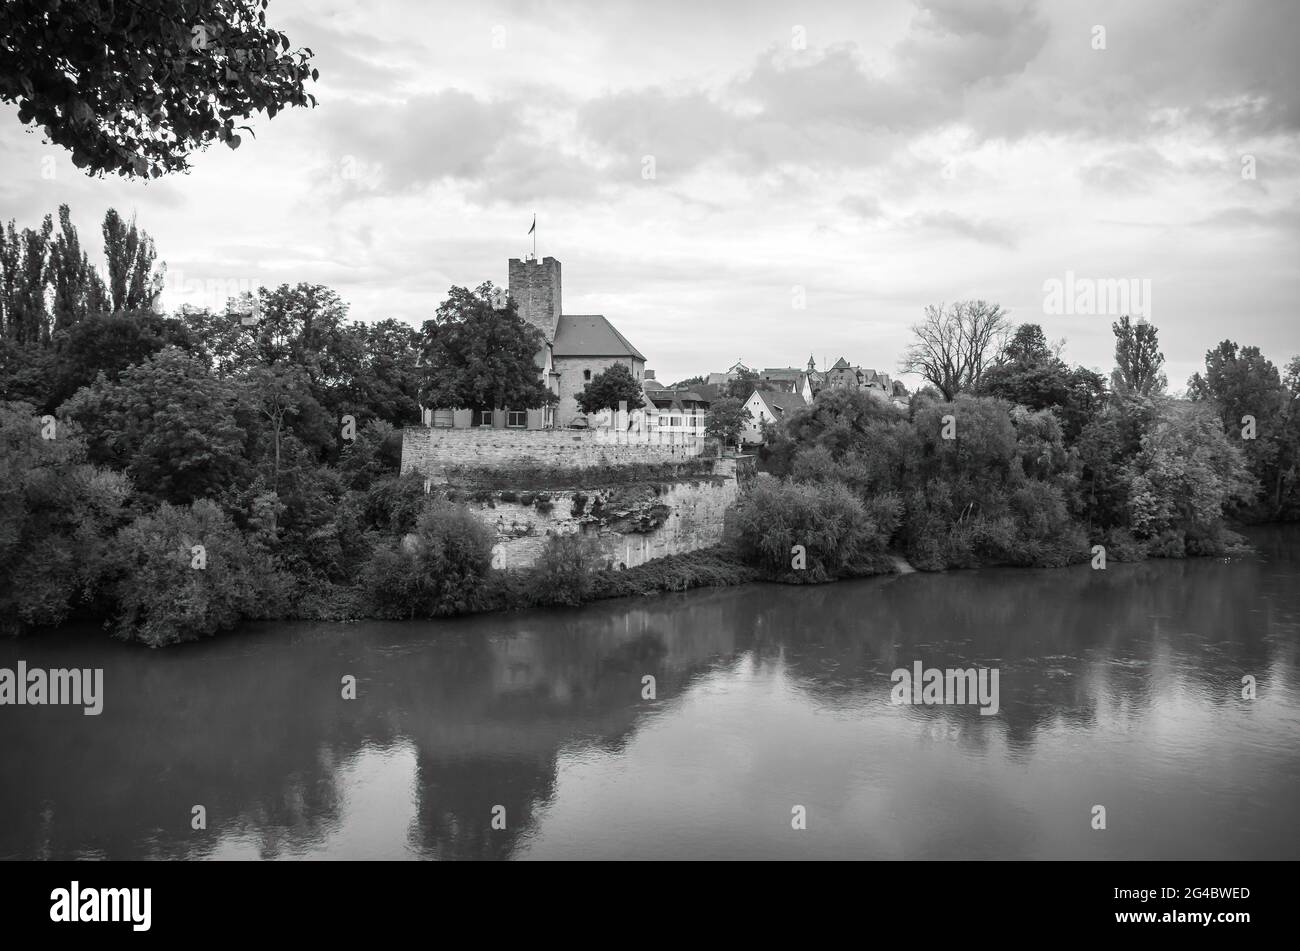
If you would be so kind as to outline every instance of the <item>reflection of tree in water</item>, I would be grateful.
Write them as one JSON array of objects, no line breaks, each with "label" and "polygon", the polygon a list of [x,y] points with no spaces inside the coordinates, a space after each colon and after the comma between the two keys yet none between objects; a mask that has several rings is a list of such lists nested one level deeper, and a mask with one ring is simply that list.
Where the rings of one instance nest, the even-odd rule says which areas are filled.
[{"label": "reflection of tree in water", "polygon": [[[74,708],[25,708],[19,716],[0,717],[0,744],[6,749],[6,780],[0,787],[0,855],[44,854],[57,859],[89,854],[115,859],[209,855],[221,835],[256,834],[262,855],[309,850],[338,820],[334,761],[349,756],[366,741],[386,736],[382,720],[371,718],[363,705],[359,719],[341,716],[338,665],[331,652],[307,650],[273,634],[209,642],[163,653],[106,643],[89,633],[78,637],[61,635],[25,644],[22,654],[31,667],[104,667],[104,711],[90,718]],[[191,806],[205,806],[208,830],[191,830]]]},{"label": "reflection of tree in water", "polygon": [[[1289,639],[1272,636],[1271,596],[1285,593],[1265,578],[1260,560],[1194,560],[1061,570],[998,569],[877,579],[812,587],[764,586],[764,598],[738,599],[734,619],[737,629],[753,633],[737,646],[751,650],[760,668],[781,665],[813,702],[836,708],[888,702],[891,671],[922,661],[925,667],[998,667],[1002,708],[996,718],[981,718],[976,708],[941,706],[909,711],[967,727],[959,731],[962,741],[981,746],[995,723],[1012,748],[1029,749],[1038,730],[1051,723],[1094,725],[1100,703],[1113,715],[1142,718],[1163,682],[1172,677],[1214,704],[1237,702],[1240,677],[1231,671],[1265,671]],[[1206,651],[1223,656],[1224,665],[1203,665]],[[1293,583],[1293,572],[1278,571],[1278,582]],[[1277,546],[1291,558],[1294,542]]]},{"label": "reflection of tree in water", "polygon": [[[397,705],[402,731],[418,749],[418,814],[409,839],[415,852],[429,858],[498,858],[510,855],[535,824],[536,813],[552,796],[561,750],[577,746],[617,754],[636,730],[639,720],[686,690],[691,680],[714,659],[733,655],[733,638],[722,613],[704,598],[697,611],[663,600],[648,608],[636,602],[597,605],[580,612],[537,613],[514,619],[508,625],[476,619],[459,623],[465,645],[454,659],[445,651],[428,651],[405,657]],[[642,676],[656,677],[657,704],[641,702]],[[506,808],[506,830],[491,829],[491,809],[497,804]],[[463,650],[473,650],[479,662],[471,668],[464,663]]]},{"label": "reflection of tree in water", "polygon": [[[409,836],[412,849],[423,858],[448,860],[461,859],[508,859],[522,838],[531,831],[535,811],[551,794],[555,777],[555,756],[533,760],[520,756],[495,758],[490,756],[437,759],[421,751],[417,760],[418,801],[416,818]],[[492,829],[493,808],[504,805],[505,829]]]}]

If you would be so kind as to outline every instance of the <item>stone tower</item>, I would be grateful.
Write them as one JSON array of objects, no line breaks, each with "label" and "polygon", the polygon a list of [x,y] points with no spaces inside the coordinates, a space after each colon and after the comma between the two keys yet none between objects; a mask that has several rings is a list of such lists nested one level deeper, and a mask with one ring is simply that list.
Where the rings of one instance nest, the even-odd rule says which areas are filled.
[{"label": "stone tower", "polygon": [[548,343],[554,343],[558,321],[561,315],[561,266],[559,261],[552,257],[545,257],[540,263],[535,259],[522,260],[513,258],[509,260],[509,294],[516,302],[520,316],[528,322],[542,331]]}]

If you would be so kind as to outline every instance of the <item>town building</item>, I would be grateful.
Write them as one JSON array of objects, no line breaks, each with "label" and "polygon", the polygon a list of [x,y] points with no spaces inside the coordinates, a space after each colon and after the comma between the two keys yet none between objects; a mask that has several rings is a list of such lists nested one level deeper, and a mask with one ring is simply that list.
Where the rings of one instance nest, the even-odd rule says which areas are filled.
[{"label": "town building", "polygon": [[724,372],[717,372],[709,373],[705,381],[707,385],[720,387],[725,389],[727,383],[740,378],[744,374],[753,373],[751,369],[739,360]]},{"label": "town building", "polygon": [[793,367],[775,368],[768,368],[759,372],[759,379],[773,388],[784,392],[800,394],[806,402],[811,402],[814,397],[813,385],[815,374],[810,357],[808,370]]},{"label": "town building", "polygon": [[696,432],[703,433],[706,424],[707,410],[717,397],[700,392],[705,386],[667,387],[654,378],[654,370],[645,370],[642,382],[645,412],[657,411],[654,428]]},{"label": "town building", "polygon": [[[819,392],[821,388],[863,390],[892,402],[899,398],[906,400],[907,390],[900,381],[893,381],[888,374],[876,370],[858,366],[852,366],[841,356],[822,376],[821,385],[814,387],[814,392]],[[810,358],[810,369],[813,364]]]},{"label": "town building", "polygon": [[749,410],[750,415],[741,434],[741,442],[749,444],[759,444],[763,442],[762,429],[763,423],[780,423],[789,413],[810,404],[801,393],[781,390],[755,389],[745,403],[745,408]]}]

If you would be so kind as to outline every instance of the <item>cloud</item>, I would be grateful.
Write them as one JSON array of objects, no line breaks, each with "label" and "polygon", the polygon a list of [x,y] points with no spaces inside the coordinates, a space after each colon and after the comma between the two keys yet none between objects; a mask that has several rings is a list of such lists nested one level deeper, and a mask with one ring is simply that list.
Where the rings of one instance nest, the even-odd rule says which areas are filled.
[{"label": "cloud", "polygon": [[420,94],[400,102],[347,101],[332,107],[324,134],[331,152],[341,157],[351,156],[380,166],[384,191],[405,191],[445,178],[476,180],[495,151],[516,134],[520,111],[518,102],[484,100],[455,88]]},{"label": "cloud", "polygon": [[950,211],[936,211],[914,214],[903,220],[905,225],[933,231],[948,233],[1005,249],[1014,249],[1017,242],[1012,231],[1006,224],[985,219],[967,217]]}]

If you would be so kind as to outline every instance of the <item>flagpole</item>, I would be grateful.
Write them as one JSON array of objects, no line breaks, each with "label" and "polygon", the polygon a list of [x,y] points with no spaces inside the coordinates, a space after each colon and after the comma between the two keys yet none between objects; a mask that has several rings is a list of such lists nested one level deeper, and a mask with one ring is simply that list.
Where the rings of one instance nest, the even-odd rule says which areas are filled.
[{"label": "flagpole", "polygon": [[535,228],[536,220],[536,213],[534,217],[533,232],[533,256],[536,260],[536,232]]}]

